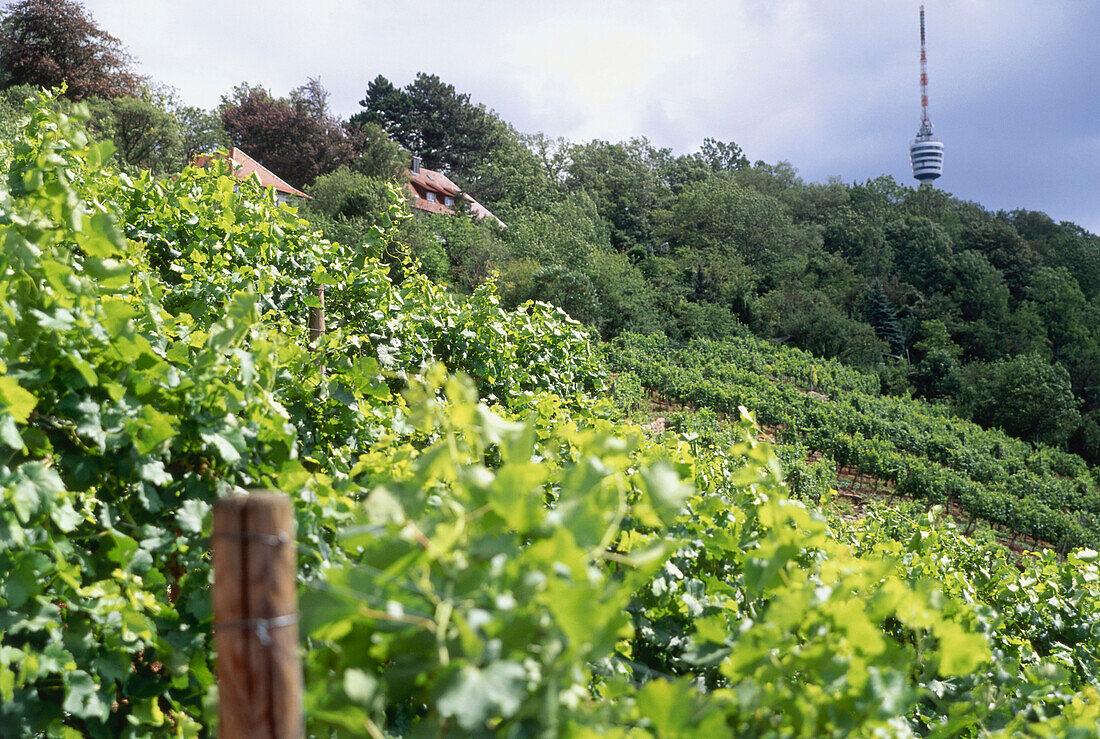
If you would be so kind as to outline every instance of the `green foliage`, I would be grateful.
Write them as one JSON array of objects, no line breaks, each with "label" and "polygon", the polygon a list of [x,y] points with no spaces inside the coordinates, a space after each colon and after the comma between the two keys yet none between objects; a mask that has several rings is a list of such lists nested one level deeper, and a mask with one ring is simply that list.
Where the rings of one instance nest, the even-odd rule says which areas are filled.
[{"label": "green foliage", "polygon": [[621,413],[624,418],[632,415],[642,410],[645,399],[645,390],[642,386],[637,376],[630,372],[624,372],[616,375],[612,382],[612,396],[615,406]]},{"label": "green foliage", "polygon": [[671,152],[655,148],[646,139],[634,139],[624,143],[612,143],[598,140],[582,145],[576,145],[570,150],[566,184],[569,189],[586,192],[595,204],[597,212],[608,223],[611,245],[622,253],[652,242],[652,221],[655,209],[663,203],[669,194],[666,185],[661,181],[660,168]]},{"label": "green foliage", "polygon": [[[782,439],[825,453],[838,463],[897,484],[897,493],[935,503],[954,502],[974,518],[982,518],[1055,545],[1100,546],[1096,532],[1100,513],[1100,489],[1084,460],[1048,447],[1034,446],[947,415],[944,409],[908,399],[879,396],[877,378],[817,360],[799,351],[778,348],[749,338],[728,342],[693,342],[681,346],[661,338],[625,335],[617,340],[610,358],[613,370],[634,372],[645,385],[670,397],[726,414],[735,414],[739,406],[752,407],[764,423],[783,428]],[[1011,398],[1011,390],[1002,390],[1002,397]]]},{"label": "green foliage", "polygon": [[128,171],[136,175],[142,169],[150,170],[156,175],[179,171],[184,165],[184,144],[179,120],[170,112],[156,105],[149,96],[124,97],[111,100],[87,99],[91,116],[88,127],[94,138],[113,141],[119,162]]},{"label": "green foliage", "polygon": [[522,422],[509,421],[476,404],[474,388],[451,380],[445,404],[434,401],[434,385],[410,390],[411,423],[438,441],[427,447],[378,445],[360,460],[352,474],[370,473],[377,482],[366,499],[363,523],[344,532],[344,545],[357,550],[356,566],[331,574],[309,601],[311,636],[333,647],[312,651],[314,679],[307,713],[326,725],[353,733],[367,724],[384,725],[397,706],[414,716],[416,731],[475,733],[491,731],[523,734],[560,730],[585,718],[594,664],[614,654],[616,643],[630,632],[627,608],[631,595],[659,565],[667,544],[633,547],[621,540],[624,521],[632,508],[653,526],[674,516],[689,489],[639,435],[615,437],[608,422],[592,419],[569,422],[553,397],[535,397],[527,407],[533,416]]},{"label": "green foliage", "polygon": [[889,345],[876,336],[874,329],[866,323],[850,318],[832,302],[826,294],[819,290],[807,290],[793,285],[772,291],[760,301],[760,308],[767,333],[785,339],[791,339],[799,346],[819,356],[830,358],[839,358],[856,367],[869,369],[878,366],[889,349]]},{"label": "green foliage", "polygon": [[714,171],[741,170],[748,166],[749,162],[739,146],[733,142],[724,142],[711,138],[704,138],[700,151],[697,157]]},{"label": "green foliage", "polygon": [[602,320],[599,326],[601,334],[608,339],[625,331],[633,331],[641,333],[660,333],[666,327],[667,317],[660,312],[661,297],[654,285],[645,279],[645,275],[622,254],[600,251],[592,256],[589,266],[589,274],[603,306]]},{"label": "green foliage", "polygon": [[359,103],[365,109],[350,118],[351,127],[369,124],[379,125],[387,136],[406,150],[421,156],[425,167],[457,176],[460,180],[465,177],[496,148],[500,140],[500,131],[496,117],[482,106],[471,104],[469,94],[459,94],[452,85],[445,83],[436,75],[418,73],[414,81],[404,88],[396,88],[381,74],[369,83],[364,99]]},{"label": "green foliage", "polygon": [[876,280],[868,291],[864,313],[864,317],[874,330],[879,339],[887,343],[890,351],[895,354],[901,354],[905,347],[905,341],[898,325],[894,309],[880,282]]},{"label": "green foliage", "polygon": [[939,225],[929,219],[911,217],[889,223],[886,229],[886,239],[891,246],[900,276],[908,282],[929,293],[933,292],[937,282],[950,269],[953,248],[949,237]]},{"label": "green foliage", "polygon": [[391,179],[409,166],[409,154],[395,142],[390,140],[379,125],[370,123],[363,123],[352,129],[350,133],[357,155],[351,165],[355,171],[374,178]]},{"label": "green foliage", "polygon": [[194,106],[179,106],[173,111],[180,126],[181,148],[188,164],[197,154],[211,154],[231,146],[230,138],[222,125],[220,115]]},{"label": "green foliage", "polygon": [[[6,188],[1,193],[4,249],[0,256],[0,447],[0,569],[0,693],[0,726],[6,736],[74,731],[99,737],[174,732],[193,736],[208,719],[206,699],[213,682],[205,516],[215,498],[256,485],[295,493],[303,578],[316,578],[319,566],[343,557],[333,545],[333,528],[351,512],[355,490],[346,477],[357,453],[378,437],[404,428],[403,413],[390,394],[421,367],[443,360],[470,373],[486,396],[505,403],[551,388],[564,396],[601,391],[604,381],[582,331],[545,305],[505,314],[488,286],[466,302],[413,274],[396,287],[383,267],[361,251],[324,242],[272,194],[215,172],[192,168],[157,183],[146,173],[135,179],[102,168],[112,146],[88,143],[77,123],[88,114],[81,106],[63,116],[47,96],[29,106],[30,122],[16,145]],[[306,317],[316,283],[328,284],[331,327],[316,356],[306,349]],[[379,249],[393,235],[377,232]]]},{"label": "green foliage", "polygon": [[684,188],[673,205],[666,235],[675,253],[687,253],[706,262],[736,258],[758,271],[764,272],[791,247],[790,220],[778,200],[743,186],[728,178],[714,177]]},{"label": "green foliage", "polygon": [[[756,340],[697,342],[688,353],[658,337],[626,337],[616,358],[638,381],[695,403],[710,398],[713,413],[673,420],[688,433],[653,439],[614,418],[604,372],[582,326],[544,303],[504,311],[490,281],[458,297],[403,262],[400,280],[374,257],[399,237],[400,210],[392,206],[363,245],[329,243],[271,193],[214,171],[191,168],[160,181],[103,168],[111,144],[89,144],[79,125],[86,109],[62,116],[46,94],[30,107],[0,199],[0,621],[0,733],[6,735],[193,736],[208,733],[214,709],[207,521],[212,501],[257,485],[287,491],[296,509],[309,727],[316,734],[803,736],[1096,732],[1100,579],[1095,550],[1009,562],[996,547],[972,545],[930,519],[882,515],[863,524],[829,520],[789,497],[778,457],[737,401],[750,396],[768,422],[813,429],[840,455],[898,464],[902,444],[920,443],[939,454],[943,468],[905,467],[953,485],[1010,471],[1011,515],[1057,530],[1061,507],[1097,512],[1096,483],[1080,460],[932,415],[920,422],[897,400],[874,397],[877,378]],[[310,344],[306,320],[317,287],[324,284],[330,331]],[[993,484],[965,487],[968,504],[1006,506]],[[815,472],[796,484],[807,499],[828,480]],[[451,218],[440,228],[467,229],[467,219]]]},{"label": "green foliage", "polygon": [[319,214],[333,218],[365,220],[373,225],[374,219],[380,219],[386,212],[389,206],[388,187],[388,180],[376,178],[354,171],[346,166],[333,172],[320,176],[307,191],[312,199],[304,203],[305,212]]},{"label": "green foliage", "polygon": [[1015,436],[1055,444],[1065,441],[1079,424],[1078,402],[1073,394],[1068,373],[1060,366],[1051,364],[1033,354],[1000,361],[988,365],[968,364],[962,380],[961,405],[966,412],[984,425],[999,426]]},{"label": "green foliage", "polygon": [[97,26],[89,13],[75,0],[17,0],[6,5],[0,16],[0,87],[31,86],[51,88],[65,85],[65,95],[77,101],[89,96],[112,98],[138,94],[142,81],[132,70],[133,60],[118,39]]},{"label": "green foliage", "polygon": [[542,202],[514,209],[507,220],[508,228],[505,234],[505,242],[511,257],[518,259],[531,259],[546,267],[560,266],[574,269],[586,267],[596,254],[611,250],[606,228],[592,200],[585,192],[562,199]]},{"label": "green foliage", "polygon": [[491,277],[507,260],[507,253],[502,242],[499,228],[488,219],[480,220],[464,216],[425,216],[425,230],[442,246],[452,267],[451,279],[456,286],[465,291],[473,290]]}]

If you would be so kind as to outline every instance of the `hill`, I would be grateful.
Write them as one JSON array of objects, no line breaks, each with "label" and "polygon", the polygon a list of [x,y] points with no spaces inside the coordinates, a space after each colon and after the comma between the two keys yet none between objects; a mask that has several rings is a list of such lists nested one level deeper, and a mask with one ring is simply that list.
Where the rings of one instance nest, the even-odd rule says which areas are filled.
[{"label": "hill", "polygon": [[[106,165],[110,144],[90,144],[80,125],[89,112],[78,106],[65,115],[45,93],[27,105],[28,122],[15,142],[0,206],[0,445],[0,727],[5,735],[206,735],[214,724],[208,511],[212,500],[260,485],[288,492],[296,511],[309,731],[327,735],[442,733],[609,735],[1029,733],[1046,736],[1096,730],[1100,575],[1093,549],[1008,560],[1001,548],[971,544],[932,520],[885,514],[846,529],[788,496],[779,460],[748,420],[737,423],[733,447],[714,451],[673,435],[655,440],[615,418],[600,362],[581,325],[542,303],[505,311],[488,284],[461,298],[424,277],[410,260],[391,270],[378,259],[399,235],[400,205],[383,212],[369,248],[329,243],[272,194],[218,172],[189,168],[174,177],[126,176]],[[324,285],[332,331],[311,341],[307,315]],[[866,378],[831,364],[823,374],[837,389],[870,390]]]},{"label": "hill", "polygon": [[1100,471],[1074,455],[1040,444],[1031,444],[952,416],[949,408],[922,401],[881,395],[876,376],[859,373],[833,361],[823,361],[802,351],[747,338],[723,342],[697,340],[681,345],[662,338],[626,334],[615,341],[609,351],[611,366],[670,399],[737,418],[739,408],[746,408],[780,442],[780,454],[789,460],[788,475],[798,481],[806,472],[808,458],[814,466],[822,457],[847,471],[875,478],[892,493],[932,504],[953,506],[971,526],[979,519],[1064,551],[1071,547],[1100,547]]}]

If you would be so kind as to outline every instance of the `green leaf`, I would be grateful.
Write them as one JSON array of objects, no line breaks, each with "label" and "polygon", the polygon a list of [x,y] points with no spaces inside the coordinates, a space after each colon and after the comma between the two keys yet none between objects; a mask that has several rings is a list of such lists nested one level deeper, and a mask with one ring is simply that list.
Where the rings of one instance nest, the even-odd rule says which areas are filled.
[{"label": "green leaf", "polygon": [[23,448],[24,444],[14,418],[9,413],[0,414],[0,440],[7,446],[18,450]]},{"label": "green leaf", "polygon": [[95,386],[99,380],[92,365],[78,354],[72,353],[67,353],[66,359],[80,375],[87,385],[91,386]]},{"label": "green leaf", "polygon": [[96,169],[100,167],[109,160],[116,150],[114,143],[108,139],[100,142],[90,145],[85,152],[85,162],[90,169]]},{"label": "green leaf", "polygon": [[201,533],[203,529],[203,523],[210,508],[209,504],[200,500],[191,499],[184,502],[178,511],[176,516],[176,520],[178,524],[183,531],[194,533]]},{"label": "green leaf", "polygon": [[173,481],[172,475],[165,470],[164,462],[160,460],[153,460],[140,466],[140,472],[141,478],[159,487],[169,484]]},{"label": "green leaf", "polygon": [[661,736],[683,736],[691,734],[695,690],[691,687],[689,677],[673,682],[661,679],[649,681],[639,692],[636,699],[640,714],[650,720]]},{"label": "green leaf", "polygon": [[158,698],[155,697],[135,702],[132,711],[133,722],[143,726],[163,726],[165,719],[164,713],[160,707]]},{"label": "green leaf", "polygon": [[13,377],[0,377],[0,412],[10,413],[18,423],[26,423],[31,412],[37,403],[37,397],[32,393],[22,388]]},{"label": "green leaf", "polygon": [[6,702],[11,702],[14,697],[15,673],[8,667],[7,663],[0,663],[0,700]]},{"label": "green leaf", "polygon": [[215,448],[221,457],[226,463],[233,464],[237,462],[241,459],[241,455],[233,443],[221,434],[215,433],[202,433],[201,438],[205,443],[210,444]]},{"label": "green leaf", "polygon": [[666,525],[670,524],[682,510],[686,501],[693,491],[693,487],[688,483],[682,481],[679,475],[667,461],[661,460],[650,467],[640,471],[641,487],[648,494],[647,501],[652,507],[661,521]]},{"label": "green leaf", "polygon": [[147,454],[155,449],[162,443],[172,438],[176,433],[174,418],[160,412],[147,405],[143,407],[136,431],[134,435],[134,445],[139,454]]},{"label": "green leaf", "polygon": [[109,258],[103,259],[95,257],[88,257],[84,262],[85,272],[91,277],[95,279],[98,286],[104,290],[116,290],[128,286],[133,272],[133,265],[128,262]]},{"label": "green leaf", "polygon": [[61,532],[68,533],[72,531],[79,525],[82,520],[80,515],[72,506],[70,502],[66,501],[61,505],[52,508],[50,512],[50,516]]},{"label": "green leaf", "polygon": [[102,721],[106,720],[110,710],[110,703],[103,698],[98,692],[96,683],[88,673],[82,670],[77,670],[69,673],[65,676],[66,690],[65,698],[62,706],[64,710],[79,718],[93,718]]},{"label": "green leaf", "polygon": [[990,659],[990,652],[985,637],[980,634],[967,631],[955,622],[947,621],[938,626],[934,631],[939,638],[937,653],[939,657],[941,674],[948,676],[968,674]]},{"label": "green leaf", "polygon": [[496,661],[482,671],[470,665],[463,666],[445,685],[436,702],[437,709],[442,716],[455,719],[463,730],[471,731],[484,728],[487,720],[497,717],[509,717],[518,711],[526,694],[527,673],[519,663],[507,661]]},{"label": "green leaf", "polygon": [[80,239],[80,245],[89,256],[102,259],[117,256],[125,252],[127,247],[126,240],[118,226],[114,217],[107,213],[99,212],[90,217],[85,216],[84,238]]}]

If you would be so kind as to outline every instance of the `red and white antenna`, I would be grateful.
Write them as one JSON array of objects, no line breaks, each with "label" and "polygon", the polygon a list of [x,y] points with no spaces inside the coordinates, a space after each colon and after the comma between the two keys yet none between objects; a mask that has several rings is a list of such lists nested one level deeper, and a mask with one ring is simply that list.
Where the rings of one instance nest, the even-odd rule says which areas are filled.
[{"label": "red and white antenna", "polygon": [[914,177],[923,184],[930,183],[942,174],[944,145],[934,136],[932,124],[928,115],[928,99],[927,88],[928,82],[925,37],[925,24],[924,5],[920,9],[920,27],[921,43],[920,66],[921,101],[921,121],[917,136],[910,146],[910,160]]},{"label": "red and white antenna", "polygon": [[920,38],[921,42],[920,61],[920,81],[921,91],[922,123],[929,122],[928,111],[928,100],[927,87],[928,83],[926,50],[925,33],[925,15],[924,6],[920,5]]}]

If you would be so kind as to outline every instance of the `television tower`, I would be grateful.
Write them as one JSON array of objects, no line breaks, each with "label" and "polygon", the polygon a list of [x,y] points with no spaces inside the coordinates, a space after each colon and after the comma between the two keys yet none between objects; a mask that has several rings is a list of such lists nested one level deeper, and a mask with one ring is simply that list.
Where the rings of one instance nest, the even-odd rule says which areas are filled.
[{"label": "television tower", "polygon": [[920,58],[921,72],[920,76],[921,94],[921,123],[916,137],[910,146],[910,160],[914,177],[923,184],[931,182],[942,175],[943,163],[943,143],[934,136],[932,123],[928,115],[928,103],[927,86],[928,82],[925,43],[925,26],[924,5],[920,9],[920,29],[921,49]]}]

